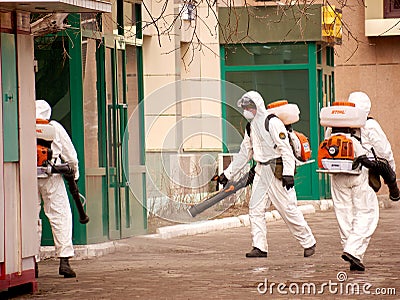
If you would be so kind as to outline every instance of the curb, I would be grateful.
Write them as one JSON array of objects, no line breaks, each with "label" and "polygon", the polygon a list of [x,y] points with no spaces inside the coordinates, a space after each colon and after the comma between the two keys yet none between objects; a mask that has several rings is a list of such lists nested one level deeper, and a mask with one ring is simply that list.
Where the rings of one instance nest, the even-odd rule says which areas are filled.
[{"label": "curb", "polygon": [[[150,238],[158,238],[165,239],[182,236],[201,234],[230,228],[245,227],[250,225],[249,216],[247,215],[242,215],[235,217],[231,217],[220,219],[201,221],[188,224],[181,224],[157,228],[156,234],[141,235],[141,237]],[[87,259],[91,257],[98,257],[107,254],[114,253],[118,247],[122,247],[121,240],[117,240],[103,243],[84,245],[74,245],[75,256],[72,258],[75,260]],[[298,206],[303,215],[315,213],[317,211],[323,211],[331,209],[334,206],[332,200],[307,200],[303,201],[298,201]],[[54,246],[45,246],[40,248],[40,256],[41,260],[55,258],[56,255]],[[277,210],[266,212],[265,216],[267,223],[274,222],[282,218]]]}]

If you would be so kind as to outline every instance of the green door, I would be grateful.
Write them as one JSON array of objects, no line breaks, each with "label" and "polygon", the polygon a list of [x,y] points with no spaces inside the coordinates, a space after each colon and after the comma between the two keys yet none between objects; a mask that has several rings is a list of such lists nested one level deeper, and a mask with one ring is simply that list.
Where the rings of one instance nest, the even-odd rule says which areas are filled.
[{"label": "green door", "polygon": [[[137,134],[134,132],[126,134],[128,122],[128,118],[132,111],[138,103],[138,89],[137,76],[132,76],[132,73],[137,73],[135,49],[132,47],[127,47],[119,42],[107,41],[105,49],[105,73],[106,95],[106,109],[107,119],[106,123],[107,153],[108,200],[109,226],[109,239],[116,239],[131,236],[137,233],[143,233],[145,229],[145,222],[143,214],[142,201],[142,192],[134,194],[131,190],[143,190],[143,181],[134,180],[135,187],[131,186],[129,180],[131,177],[128,169],[129,163],[123,163],[123,160],[136,161],[136,157],[140,157],[140,151],[136,151],[131,145],[128,150],[128,143],[124,143],[124,138],[134,139],[134,145],[141,145]],[[127,68],[130,75],[127,77]],[[129,155],[133,159],[128,158]]]},{"label": "green door", "polygon": [[[333,72],[327,72],[325,66],[325,69],[318,69],[318,85],[317,83],[318,90],[318,101],[319,111],[324,107],[332,105],[333,99]],[[329,199],[331,198],[330,185],[330,177],[328,174],[320,173],[319,176],[320,189],[321,193],[321,198]],[[322,142],[325,138],[325,128],[319,125],[319,142]]]},{"label": "green door", "polygon": [[106,104],[106,112],[107,116],[106,127],[106,134],[107,146],[106,151],[107,155],[108,197],[109,234],[109,239],[119,239],[121,236],[120,232],[121,226],[121,214],[120,195],[119,188],[120,184],[119,171],[120,166],[119,163],[119,132],[120,127],[119,120],[120,120],[118,106],[119,101],[118,96],[117,67],[116,69],[116,51],[113,37],[109,43],[106,39],[105,58],[105,62]]},{"label": "green door", "polygon": [[3,156],[4,154],[4,162],[15,162],[19,161],[18,138],[18,100],[17,87],[16,52],[15,37],[13,34],[1,33],[1,56],[2,60],[1,77],[2,91],[3,127],[4,149]]}]

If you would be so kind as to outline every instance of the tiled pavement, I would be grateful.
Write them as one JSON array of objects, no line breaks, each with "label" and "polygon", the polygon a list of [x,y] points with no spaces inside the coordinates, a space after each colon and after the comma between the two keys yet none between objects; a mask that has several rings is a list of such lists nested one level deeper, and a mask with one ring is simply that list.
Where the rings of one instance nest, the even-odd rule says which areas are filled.
[{"label": "tiled pavement", "polygon": [[333,210],[321,211],[305,216],[317,240],[317,253],[309,258],[303,258],[303,250],[290,233],[282,220],[268,224],[269,253],[267,258],[245,258],[245,252],[251,249],[250,227],[240,227],[196,235],[165,239],[140,236],[119,241],[116,252],[101,257],[82,260],[72,260],[71,264],[77,273],[77,279],[63,279],[58,274],[58,260],[46,260],[39,263],[40,275],[38,279],[39,290],[35,295],[27,294],[18,296],[14,299],[221,299],[369,299],[398,299],[400,294],[400,203],[393,203],[391,208],[381,209],[379,225],[372,239],[364,260],[366,272],[350,272],[348,264],[340,258],[341,248],[337,224]]}]

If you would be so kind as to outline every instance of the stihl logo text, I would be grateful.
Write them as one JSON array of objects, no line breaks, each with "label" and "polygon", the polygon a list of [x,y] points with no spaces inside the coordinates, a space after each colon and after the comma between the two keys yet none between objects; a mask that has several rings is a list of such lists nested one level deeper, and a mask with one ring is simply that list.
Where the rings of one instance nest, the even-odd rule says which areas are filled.
[{"label": "stihl logo text", "polygon": [[343,110],[332,110],[331,114],[345,114],[345,111]]}]

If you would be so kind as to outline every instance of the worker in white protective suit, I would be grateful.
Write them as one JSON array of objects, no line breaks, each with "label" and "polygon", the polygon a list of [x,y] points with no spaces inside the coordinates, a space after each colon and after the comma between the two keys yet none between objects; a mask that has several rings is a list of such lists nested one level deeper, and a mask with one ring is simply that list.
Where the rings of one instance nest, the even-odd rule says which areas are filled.
[{"label": "worker in white protective suit", "polygon": [[[365,266],[363,263],[363,259],[371,238],[376,229],[379,218],[379,208],[377,196],[369,183],[369,171],[363,162],[356,167],[361,172],[357,175],[347,174],[332,174],[331,179],[331,190],[335,213],[337,218],[343,249],[342,259],[350,263],[350,271],[365,271]],[[355,161],[359,161],[363,157],[369,162],[370,149],[378,140],[382,143],[384,138],[387,142],[385,135],[379,137],[375,134],[384,132],[379,128],[378,131],[376,125],[368,121],[360,130],[351,130],[351,134],[347,132],[345,135],[353,140]],[[365,112],[365,118],[366,120],[371,106],[369,98],[365,93],[351,93],[348,101],[353,103]],[[394,163],[393,156],[391,152],[390,145],[386,144],[381,144],[382,149],[386,149],[386,151],[377,150],[381,153],[386,153],[388,158]],[[329,129],[326,132],[326,138],[335,133],[340,134],[343,128]],[[374,130],[368,130],[373,126]]]},{"label": "worker in white protective suit", "polygon": [[[46,178],[38,178],[38,192],[39,190],[38,215],[40,211],[40,197],[43,201],[44,205],[44,211],[50,223],[52,231],[55,246],[56,254],[60,259],[59,274],[64,276],[65,278],[76,277],[76,274],[70,266],[69,262],[69,258],[74,256],[74,250],[72,242],[72,216],[71,209],[65,185],[61,174],[53,174]],[[78,181],[79,175],[77,153],[67,132],[61,124],[51,119],[50,123],[55,129],[56,135],[51,144],[51,148],[53,152],[52,158],[53,164],[58,164],[62,161],[68,163],[74,171],[74,179]],[[50,120],[51,114],[51,107],[45,100],[36,100],[36,119]],[[41,234],[41,228],[39,228],[39,239]]]},{"label": "worker in white protective suit", "polygon": [[[379,210],[377,196],[368,183],[368,170],[363,167],[358,175],[341,173],[331,175],[331,191],[334,208],[338,224],[343,250],[342,258],[346,261],[350,262],[350,270],[364,271],[365,267],[362,262],[364,254],[367,248],[372,235],[376,229],[379,217]],[[355,156],[365,155],[366,151],[363,150],[359,141],[354,137],[347,133],[346,136],[352,140],[354,149]]]},{"label": "worker in white protective suit", "polygon": [[[367,118],[365,126],[361,128],[361,142],[364,148],[368,149],[368,156],[373,158],[374,152],[377,157],[385,159],[392,170],[392,179],[385,182],[388,186],[389,190],[389,196],[391,200],[396,201],[400,200],[400,192],[398,188],[395,175],[396,171],[395,161],[390,143],[388,140],[386,135],[377,121],[371,117],[369,115],[371,107],[371,101],[366,93],[358,91],[356,92],[352,92],[349,96],[348,101],[354,103],[355,106],[365,111]],[[374,186],[375,191],[378,191],[381,183],[379,173],[374,175],[370,168],[370,183],[376,182],[377,186]]]},{"label": "worker in white protective suit", "polygon": [[[289,143],[287,131],[282,121],[276,117],[270,118],[268,131],[265,126],[266,119],[270,115],[265,107],[264,100],[257,91],[249,91],[242,96],[237,103],[239,107],[243,109],[243,115],[250,123],[251,134],[246,133],[240,147],[240,151],[228,167],[219,177],[219,182],[225,184],[237,174],[252,158],[257,162],[249,207],[249,212],[252,240],[252,250],[246,253],[246,257],[267,257],[268,250],[266,221],[265,214],[267,209],[272,203],[279,212],[292,234],[300,243],[304,250],[304,257],[309,257],[315,253],[316,241],[303,215],[297,206],[297,199],[294,187],[295,158]],[[277,174],[280,180],[275,175],[279,158],[281,158],[281,175]]]}]

